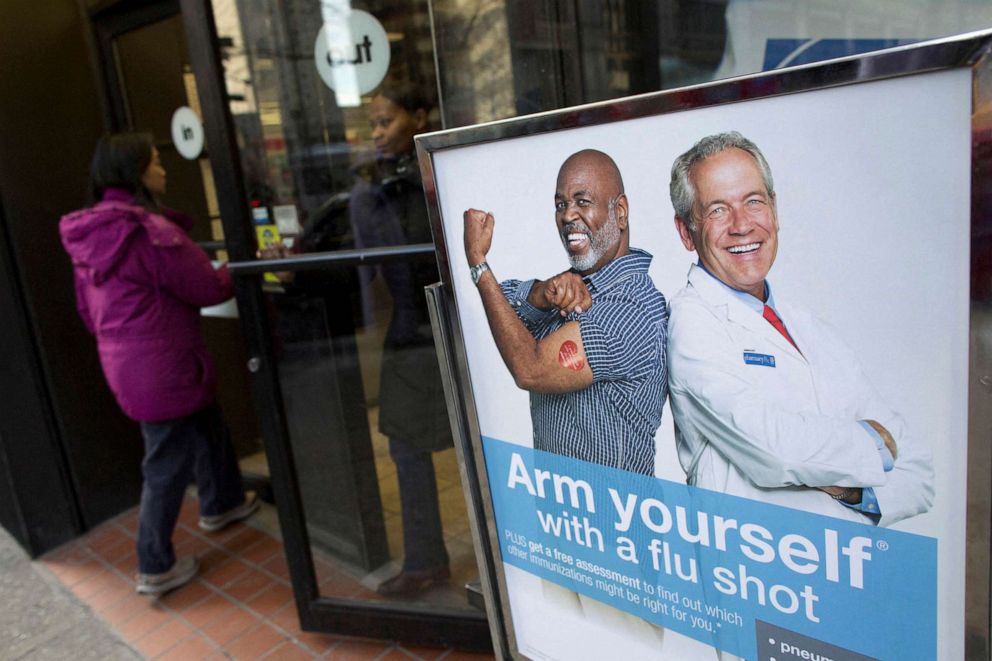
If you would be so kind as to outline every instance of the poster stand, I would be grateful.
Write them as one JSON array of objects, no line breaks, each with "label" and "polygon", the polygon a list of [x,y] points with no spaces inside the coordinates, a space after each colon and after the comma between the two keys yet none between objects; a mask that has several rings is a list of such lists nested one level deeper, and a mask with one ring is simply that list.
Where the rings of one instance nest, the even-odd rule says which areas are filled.
[{"label": "poster stand", "polygon": [[[809,155],[820,148],[830,153],[833,141],[844,142],[845,119],[818,136],[819,125],[786,120],[836,102],[835,115],[862,116],[866,123],[888,111],[875,105],[852,109],[844,104],[878,99],[904,105],[891,111],[916,117],[945,116],[939,123],[948,135],[930,133],[920,128],[900,135],[919,144],[919,159],[946,157],[952,170],[935,190],[922,190],[914,172],[878,180],[893,181],[891,189],[852,176],[840,189],[893,202],[908,196],[943,198],[955,207],[946,213],[958,226],[950,227],[921,212],[919,218],[880,219],[881,237],[900,228],[920,234],[924,240],[961,230],[958,241],[931,264],[905,264],[876,242],[875,253],[854,253],[852,264],[862,264],[876,253],[881,261],[890,259],[893,278],[921,279],[916,291],[933,278],[942,283],[935,300],[955,299],[955,317],[946,320],[963,324],[943,342],[943,326],[896,330],[895,345],[906,344],[908,356],[923,343],[945,357],[932,370],[945,371],[953,388],[936,388],[926,398],[958,397],[960,404],[941,408],[928,423],[941,432],[925,439],[934,457],[937,498],[932,509],[890,532],[879,527],[872,538],[875,558],[884,543],[920,542],[923,555],[932,541],[932,563],[919,573],[910,560],[903,568],[904,582],[934,575],[930,592],[921,587],[924,602],[884,604],[888,611],[858,641],[824,626],[822,639],[807,649],[833,650],[831,659],[893,658],[890,649],[872,640],[892,627],[898,636],[914,638],[914,658],[990,659],[990,542],[992,542],[992,32],[978,32],[874,53],[420,136],[416,139],[443,282],[427,290],[448,406],[497,658],[577,658],[583,655],[557,639],[580,638],[583,633],[569,628],[581,621],[554,610],[536,627],[522,604],[522,585],[539,585],[532,577],[521,579],[521,563],[514,565],[506,555],[510,496],[500,495],[507,473],[493,473],[500,455],[532,441],[526,437],[495,440],[494,416],[526,418],[525,394],[512,392],[503,411],[486,411],[494,405],[492,394],[515,390],[488,335],[462,249],[462,211],[474,205],[495,204],[494,190],[485,182],[499,178],[503,196],[524,197],[518,208],[506,203],[522,217],[528,203],[535,207],[527,226],[514,225],[513,214],[493,210],[500,222],[495,242],[544,243],[549,232],[528,234],[528,227],[540,227],[542,231],[552,227],[550,202],[555,172],[566,154],[587,146],[629,144],[632,136],[687,134],[686,141],[667,153],[679,154],[695,139],[726,128],[741,128],[769,153],[778,184],[779,213],[795,226],[788,249],[814,242],[818,227],[799,224],[803,203],[815,198],[800,185],[804,177],[827,166]],[[672,158],[638,155],[638,149],[615,147],[633,208],[644,218],[646,208],[667,205],[667,177]],[[667,276],[675,248],[670,211],[651,208],[653,226],[636,225],[632,236],[651,244],[655,256],[652,275],[670,301],[682,284]],[[744,658],[772,658],[764,642],[748,628],[732,637],[698,635],[713,645],[644,658],[714,658],[713,646]],[[835,254],[824,257],[819,272],[817,258],[795,258],[772,271],[815,290],[817,281],[840,265]],[[874,357],[888,341],[887,330],[866,326],[865,335],[879,334],[878,341],[851,342],[870,369],[888,359]],[[529,171],[528,161],[550,159],[543,169],[551,173],[531,186],[513,188],[515,168]],[[537,266],[541,273],[520,273],[513,260],[513,245],[500,252],[499,278],[548,275],[553,264]],[[852,144],[863,152],[847,151],[850,161],[895,153],[896,140]],[[838,287],[843,294],[827,298],[832,318],[843,317],[845,301],[856,298],[842,275],[824,287]],[[795,613],[785,596],[780,601],[779,613],[741,611],[759,627]],[[881,376],[882,390],[899,404],[915,401],[910,395],[904,401],[897,384],[886,392],[887,380],[911,382],[916,376]],[[914,609],[925,632],[900,630],[900,609]],[[702,492],[682,485],[693,508],[704,502],[722,512],[729,500],[693,500]],[[870,269],[853,277],[870,300],[877,286]],[[879,171],[909,170],[907,158],[877,163]],[[668,651],[674,636],[694,636],[667,622],[663,649]],[[871,614],[856,612],[830,626],[859,626]],[[650,181],[642,181],[636,167],[654,167],[655,196],[652,199]],[[673,444],[664,436],[672,415],[666,404],[658,446]],[[801,658],[799,642],[787,650],[784,645],[778,658]],[[539,251],[520,250],[520,263],[531,267]],[[806,634],[818,617],[807,602]],[[616,474],[595,471],[588,480],[611,480]],[[887,300],[893,296],[885,283],[878,286],[878,297]],[[947,522],[966,513],[967,527]],[[601,650],[588,648],[588,658],[604,658]],[[542,639],[534,628],[560,632]],[[817,167],[805,173],[791,174],[815,161]],[[804,155],[787,157],[790,143]],[[786,209],[786,194],[801,198]],[[955,144],[944,152],[929,143]],[[857,551],[850,545],[843,552],[850,558]],[[549,241],[545,253],[559,250]],[[480,173],[480,164],[488,163],[492,168]],[[786,294],[793,292],[785,285],[776,290]],[[860,224],[844,230],[855,234]],[[893,589],[895,579],[880,590]],[[552,464],[574,468],[578,463]],[[666,263],[658,267],[659,252]]]}]

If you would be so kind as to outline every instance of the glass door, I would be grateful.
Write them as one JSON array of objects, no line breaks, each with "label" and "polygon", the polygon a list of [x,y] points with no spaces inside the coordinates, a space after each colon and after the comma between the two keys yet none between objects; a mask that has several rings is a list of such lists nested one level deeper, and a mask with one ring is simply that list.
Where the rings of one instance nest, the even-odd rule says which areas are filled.
[{"label": "glass door", "polygon": [[[332,0],[184,0],[183,6],[232,265],[268,462],[301,623],[306,629],[484,649],[490,645],[484,605],[476,587],[478,572],[423,288],[438,279],[423,190],[412,143],[413,134],[440,127],[427,0],[354,4]],[[343,72],[340,65],[371,64],[379,70]]]}]

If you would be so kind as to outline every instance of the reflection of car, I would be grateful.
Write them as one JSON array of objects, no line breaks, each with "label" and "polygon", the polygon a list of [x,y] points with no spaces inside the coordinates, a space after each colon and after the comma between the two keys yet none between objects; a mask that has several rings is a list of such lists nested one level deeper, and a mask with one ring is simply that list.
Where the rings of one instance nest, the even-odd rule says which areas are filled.
[{"label": "reflection of car", "polygon": [[319,196],[323,199],[337,191],[350,187],[351,179],[350,169],[359,150],[346,142],[337,142],[329,144],[315,144],[305,148],[292,151],[287,150],[288,164],[293,172],[298,184],[301,198],[305,196]]},{"label": "reflection of car", "polygon": [[355,156],[361,155],[361,150],[344,141],[328,143],[315,141],[307,147],[302,140],[285,140],[281,137],[264,137],[256,115],[235,115],[243,165],[249,197],[264,206],[287,202],[290,196],[305,217],[307,210],[319,207],[334,194],[350,188],[352,179],[350,168]]},{"label": "reflection of car", "polygon": [[354,241],[349,214],[350,193],[345,192],[332,196],[310,213],[298,242],[301,252],[319,252],[349,249],[354,247]]}]

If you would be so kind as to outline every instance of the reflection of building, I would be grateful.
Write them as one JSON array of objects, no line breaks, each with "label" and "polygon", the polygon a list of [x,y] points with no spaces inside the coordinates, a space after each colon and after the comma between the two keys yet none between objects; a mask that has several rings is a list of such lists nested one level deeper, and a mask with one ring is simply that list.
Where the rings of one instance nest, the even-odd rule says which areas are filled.
[{"label": "reflection of building", "polygon": [[518,114],[626,95],[632,91],[658,88],[657,47],[657,16],[651,3],[526,4],[510,3],[507,7]]},{"label": "reflection of building", "polygon": [[988,4],[965,1],[924,0],[906,5],[897,1],[880,1],[865,5],[855,0],[815,0],[797,5],[787,0],[730,0],[726,14],[728,30],[727,43],[717,75],[721,77],[740,75],[759,69],[769,69],[801,64],[891,47],[905,43],[979,29],[988,25],[992,11]]},{"label": "reflection of building", "polygon": [[[136,429],[119,415],[103,382],[91,341],[75,318],[70,269],[52,229],[59,214],[85,203],[87,157],[98,135],[106,129],[154,129],[170,175],[170,202],[221,217],[230,259],[245,263],[255,258],[252,200],[274,220],[273,206],[296,215],[305,228],[317,216],[326,221],[319,244],[338,258],[351,240],[346,204],[356,166],[373,158],[365,108],[339,108],[313,68],[313,44],[322,21],[319,2],[307,0],[49,0],[43,13],[16,2],[0,2],[0,54],[8,65],[0,81],[0,305],[6,332],[0,358],[0,522],[36,553],[52,548],[135,503],[138,487]],[[393,55],[390,75],[412,82],[439,98],[434,127],[452,127],[710,80],[732,54],[737,75],[763,67],[769,39],[862,39],[866,24],[883,40],[917,39],[988,26],[992,19],[987,3],[969,2],[814,3],[663,0],[656,3],[477,0],[357,1],[351,4],[378,17],[389,35]],[[323,264],[329,296],[306,307],[293,337],[270,327],[271,299],[259,294],[256,274],[239,275],[240,319],[210,340],[244,416],[259,416],[241,427],[249,451],[273,477],[294,584],[310,626],[325,629],[357,620],[313,598],[338,582],[309,585],[308,513],[298,507],[305,481],[326,479],[329,464],[352,462],[374,478],[360,495],[346,483],[348,515],[376,513],[370,503],[380,502],[390,557],[398,557],[388,456],[375,453],[376,374],[391,305],[379,281],[378,327],[366,322],[353,298],[359,256],[348,253],[344,266]],[[359,599],[348,608],[378,625],[376,635],[482,644],[484,625],[457,581],[435,596],[458,615],[437,625],[437,602],[425,601],[419,613],[392,602],[371,610]],[[183,82],[184,65],[196,80],[208,149],[201,163],[188,164],[177,156],[160,121],[190,99]],[[466,560],[458,579],[471,579],[474,560],[454,456],[448,455],[440,475],[447,546]],[[310,384],[326,407],[305,415],[294,409],[300,398],[283,398],[273,359],[287,339],[311,342],[312,353],[300,351],[289,380]],[[301,470],[292,465],[293,431],[313,424],[316,451],[335,448]],[[372,457],[351,450],[369,448],[361,434],[371,435]],[[810,25],[832,25],[830,33],[808,33]],[[212,35],[202,12],[212,12],[217,33]],[[765,34],[771,14],[776,34]]]},{"label": "reflection of building", "polygon": [[[224,3],[226,13],[240,20],[240,25],[229,21],[231,44],[242,43],[240,54],[234,45],[224,63],[229,94],[258,98],[259,109],[257,113],[232,102],[231,111],[235,117],[246,114],[260,120],[262,141],[251,145],[252,158],[264,164],[271,204],[282,204],[283,200],[301,202],[304,215],[317,208],[332,195],[347,190],[350,179],[349,169],[354,163],[353,146],[368,139],[367,123],[362,110],[339,107],[331,90],[321,81],[313,61],[314,43],[324,19],[319,3],[267,3],[263,1],[250,8]],[[362,8],[376,15],[386,29],[392,51],[390,76],[432,87],[433,52],[426,9],[421,2],[369,3]]]}]

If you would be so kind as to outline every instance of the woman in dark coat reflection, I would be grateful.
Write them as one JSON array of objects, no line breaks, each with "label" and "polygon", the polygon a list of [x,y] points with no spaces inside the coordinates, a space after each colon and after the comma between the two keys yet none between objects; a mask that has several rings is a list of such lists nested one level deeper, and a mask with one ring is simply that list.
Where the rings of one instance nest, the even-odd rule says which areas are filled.
[{"label": "woman in dark coat reflection", "polygon": [[[384,343],[379,401],[379,428],[389,439],[390,454],[396,466],[399,484],[403,527],[404,555],[402,570],[379,587],[381,595],[415,594],[451,577],[443,538],[432,452],[453,446],[423,287],[439,280],[434,261],[401,261],[382,264],[379,268],[392,298],[392,316]],[[404,83],[381,87],[369,106],[368,114],[376,149],[376,161],[358,169],[359,178],[351,193],[349,213],[357,249],[430,242],[432,238],[412,137],[427,128],[430,102],[416,87]]]}]

